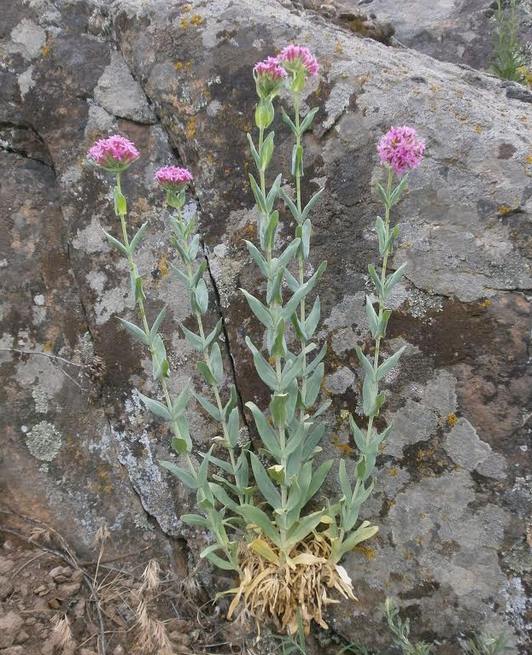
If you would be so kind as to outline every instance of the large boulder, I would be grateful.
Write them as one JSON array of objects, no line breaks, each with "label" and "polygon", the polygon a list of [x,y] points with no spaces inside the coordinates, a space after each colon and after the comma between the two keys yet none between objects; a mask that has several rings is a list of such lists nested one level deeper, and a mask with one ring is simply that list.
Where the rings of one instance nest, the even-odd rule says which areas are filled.
[{"label": "large boulder", "polygon": [[[174,369],[173,388],[179,390],[190,376],[197,385],[193,354],[176,329],[189,312],[185,291],[171,274],[164,216],[150,178],[156,165],[180,161],[192,168],[212,286],[212,321],[223,316],[229,354],[226,370],[244,400],[265,398],[245,348],[244,336],[260,334],[237,288],[256,288],[258,276],[241,243],[254,234],[255,211],[245,178],[249,162],[245,141],[255,103],[251,66],[290,41],[307,44],[319,57],[323,70],[304,98],[308,106],[322,107],[306,142],[305,194],[325,184],[324,199],[315,211],[313,265],[326,258],[329,265],[320,289],[324,322],[320,337],[330,347],[324,391],[334,400],[324,450],[336,457],[353,455],[344,411],[357,408],[359,377],[353,345],[368,343],[362,303],[367,289],[367,264],[376,258],[376,238],[371,227],[379,205],[373,190],[380,175],[374,143],[391,124],[413,124],[427,141],[427,159],[411,179],[409,194],[394,214],[402,237],[392,266],[408,263],[406,278],[395,296],[387,350],[408,345],[398,374],[389,379],[386,418],[396,425],[380,459],[377,490],[364,513],[381,527],[378,537],[346,559],[360,601],[335,608],[330,625],[342,636],[376,647],[388,639],[382,629],[382,602],[387,595],[398,596],[419,635],[447,642],[449,652],[458,651],[458,635],[483,628],[508,631],[513,644],[525,643],[527,421],[531,372],[527,369],[528,291],[532,286],[528,224],[530,205],[529,104],[508,97],[497,79],[357,36],[318,13],[294,11],[292,3],[248,0],[159,1],[119,0],[109,10],[95,2],[9,6],[2,28],[3,70],[0,108],[3,210],[7,220],[3,273],[2,358],[4,420],[2,473],[14,507],[43,514],[80,546],[87,544],[103,518],[121,539],[142,539],[147,530],[170,548],[177,538],[194,539],[178,519],[178,510],[194,500],[158,467],[157,460],[168,455],[168,433],[144,415],[134,388],[155,395],[146,354],[120,329],[115,315],[134,317],[123,262],[105,243],[100,228],[115,229],[107,179],[84,166],[84,153],[94,138],[117,129],[137,142],[144,156],[126,177],[134,226],[149,218],[151,229],[139,260],[147,281],[150,316],[167,302],[171,313],[164,329]],[[215,426],[194,406],[189,414],[199,449],[215,434]],[[285,129],[279,121],[277,166],[288,174],[290,147]],[[283,239],[294,231],[286,217]]]}]

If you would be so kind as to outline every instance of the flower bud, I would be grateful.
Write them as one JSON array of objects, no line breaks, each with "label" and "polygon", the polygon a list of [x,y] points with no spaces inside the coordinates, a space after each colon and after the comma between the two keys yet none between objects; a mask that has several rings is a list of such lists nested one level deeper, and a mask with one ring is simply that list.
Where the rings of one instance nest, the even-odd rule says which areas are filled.
[{"label": "flower bud", "polygon": [[279,63],[289,75],[288,82],[289,89],[294,93],[299,93],[303,90],[305,83],[307,77],[317,75],[319,70],[319,65],[317,60],[306,47],[294,45],[290,45],[285,47],[277,58]]},{"label": "flower bud", "polygon": [[255,112],[255,121],[258,128],[265,129],[269,127],[272,122],[274,118],[274,109],[273,104],[270,99],[261,99],[259,103],[257,104]]},{"label": "flower bud", "polygon": [[279,65],[277,58],[269,57],[266,59],[256,64],[253,70],[253,75],[255,80],[257,93],[260,99],[264,100],[268,99],[272,100],[279,93],[283,81],[287,74],[283,67]]},{"label": "flower bud", "polygon": [[191,172],[188,169],[174,166],[165,166],[156,171],[154,177],[156,181],[165,192],[165,196],[166,202],[169,206],[180,210],[184,205],[186,200],[185,193],[186,188],[193,179]]}]

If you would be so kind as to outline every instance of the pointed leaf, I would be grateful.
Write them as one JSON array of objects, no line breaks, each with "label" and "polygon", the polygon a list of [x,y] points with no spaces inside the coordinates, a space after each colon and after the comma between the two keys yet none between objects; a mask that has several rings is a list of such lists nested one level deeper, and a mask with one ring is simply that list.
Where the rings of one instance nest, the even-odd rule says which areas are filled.
[{"label": "pointed leaf", "polygon": [[130,250],[132,254],[136,249],[144,237],[146,231],[148,226],[148,222],[144,222],[141,226],[133,238],[130,243]]},{"label": "pointed leaf", "polygon": [[197,481],[191,473],[179,467],[175,464],[171,462],[167,461],[161,461],[160,465],[171,473],[180,480],[187,486],[192,489],[197,489],[198,485]]},{"label": "pointed leaf", "polygon": [[110,245],[126,256],[128,256],[130,251],[123,243],[104,230],[103,232]]},{"label": "pointed leaf", "polygon": [[255,480],[260,491],[264,498],[273,509],[277,509],[281,507],[281,497],[277,489],[271,480],[263,465],[254,453],[250,453],[250,458]]},{"label": "pointed leaf", "polygon": [[377,381],[381,380],[384,376],[396,366],[400,357],[407,346],[403,346],[397,351],[381,363],[377,370],[376,375]]},{"label": "pointed leaf", "polygon": [[152,399],[144,395],[139,392],[139,396],[146,408],[150,411],[156,416],[165,420],[166,421],[172,421],[172,415],[167,406],[160,402],[154,399]]}]

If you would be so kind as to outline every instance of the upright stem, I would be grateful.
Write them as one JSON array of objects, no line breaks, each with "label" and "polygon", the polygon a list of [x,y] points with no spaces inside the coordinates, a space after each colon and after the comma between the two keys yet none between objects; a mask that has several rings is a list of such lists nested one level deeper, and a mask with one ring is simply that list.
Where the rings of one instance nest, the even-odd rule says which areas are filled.
[{"label": "upright stem", "polygon": [[[129,239],[127,230],[126,213],[120,213],[119,215],[123,240],[128,252],[127,257],[130,274],[135,270],[135,264],[132,254],[129,248]],[[149,336],[150,330],[147,320],[143,297],[135,297],[135,301],[145,334]],[[160,381],[168,412],[172,413],[172,403],[167,383],[165,378],[161,376]],[[121,186],[121,175],[119,171],[116,174],[116,185],[120,195],[122,193]],[[195,469],[191,459],[189,453],[186,453],[187,464],[195,476]],[[175,435],[179,437],[179,433],[174,423],[172,423],[172,429]],[[153,349],[150,344],[149,348],[151,356],[153,354]]]},{"label": "upright stem", "polygon": [[[298,93],[293,94],[294,113],[296,132],[295,146],[299,150],[301,145],[300,122],[300,98]],[[301,171],[299,165],[295,172],[296,200],[296,205],[300,216],[302,211],[301,186]],[[299,282],[302,286],[305,281],[305,259],[302,244],[298,251],[298,263]],[[302,401],[304,404],[306,393],[306,354],[303,354],[302,370],[301,377],[301,391]],[[300,302],[300,322],[303,328],[306,320],[306,301],[305,297]],[[304,337],[300,337],[301,346],[301,350],[304,351],[307,345]],[[300,412],[301,418],[305,416],[306,407],[301,407]]]},{"label": "upright stem", "polygon": [[[285,509],[287,502],[287,495],[288,491],[286,481],[286,470],[287,460],[285,455],[286,445],[286,433],[284,425],[279,425],[278,430],[280,447],[282,455],[280,464],[282,468],[282,479],[280,484],[281,494],[281,501],[282,509]],[[286,537],[286,514],[282,513],[279,529],[280,529],[281,543],[284,545]],[[280,385],[282,372],[281,365],[281,358],[277,355],[275,358],[275,367],[278,384]],[[284,554],[288,557],[288,552]]]},{"label": "upright stem", "polygon": [[[375,347],[373,359],[373,369],[376,374],[379,365],[380,347],[383,336],[379,333],[375,340]],[[380,279],[381,284],[382,289],[386,280],[386,276],[389,251],[386,249],[383,259]],[[378,314],[378,321],[380,325],[385,308],[385,301],[381,292],[379,292],[378,305],[379,305]],[[391,168],[388,169],[387,185],[386,189],[388,199],[392,191],[393,172]],[[373,415],[369,417],[366,435],[366,443],[369,443],[372,433],[374,417]],[[390,205],[386,202],[385,211],[385,225],[388,231],[390,219]]]},{"label": "upright stem", "polygon": [[[237,464],[234,449],[230,444],[228,428],[224,413],[224,407],[221,398],[218,384],[212,381],[211,386],[216,402],[217,407],[220,415],[220,422],[222,426],[225,444],[228,451],[234,474],[235,482],[236,480],[236,470]],[[199,311],[194,311],[199,333],[203,341],[205,340],[205,332],[202,317]],[[206,348],[203,352],[204,360],[210,370],[212,370],[210,354]],[[191,262],[186,263],[189,280],[193,278],[194,273]],[[241,505],[246,501],[239,491],[238,496]],[[179,220],[183,219],[179,212]]]}]

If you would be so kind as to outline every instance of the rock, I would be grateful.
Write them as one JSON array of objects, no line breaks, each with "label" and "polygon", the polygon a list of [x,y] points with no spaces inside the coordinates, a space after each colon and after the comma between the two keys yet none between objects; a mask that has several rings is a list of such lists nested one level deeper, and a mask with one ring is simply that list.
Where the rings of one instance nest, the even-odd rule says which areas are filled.
[{"label": "rock", "polygon": [[[429,5],[423,0],[413,0],[400,6],[393,0],[370,0],[362,5],[375,13],[378,20],[390,22],[394,29],[396,38],[400,43],[410,48],[414,48],[435,58],[486,70],[492,62],[495,37],[495,20],[494,15],[495,3],[491,0],[461,0],[457,2],[446,0],[437,0]],[[525,44],[532,39],[532,10],[528,2],[518,2],[516,6],[521,43]]]},{"label": "rock", "polygon": [[13,584],[11,580],[6,576],[0,576],[0,601],[4,601],[13,591]]},{"label": "rock", "polygon": [[460,419],[450,432],[447,438],[444,446],[449,455],[456,463],[470,471],[476,470],[483,475],[500,479],[505,478],[505,461],[503,457],[492,452],[491,447],[486,442],[481,441],[474,427],[465,419]]},{"label": "rock", "polygon": [[[169,454],[167,427],[148,418],[135,390],[158,398],[146,352],[123,332],[115,316],[135,320],[124,261],[106,243],[100,229],[117,230],[109,200],[110,178],[81,164],[92,140],[116,131],[136,141],[144,155],[123,178],[134,228],[149,220],[149,234],[139,250],[139,267],[145,277],[150,321],[168,303],[164,334],[172,362],[171,393],[177,393],[190,377],[197,386],[196,355],[179,335],[178,324],[191,319],[186,289],[169,273],[168,228],[151,185],[154,167],[182,163],[192,168],[206,254],[212,272],[210,326],[223,316],[235,370],[226,362],[227,381],[235,383],[244,401],[264,399],[264,386],[257,380],[243,337],[262,337],[237,288],[256,289],[257,273],[241,243],[253,228],[255,214],[243,171],[250,164],[245,137],[256,101],[250,72],[254,62],[293,41],[307,44],[319,57],[323,70],[303,99],[305,108],[321,104],[312,131],[305,136],[305,196],[324,184],[326,190],[314,217],[313,269],[324,258],[329,266],[319,288],[323,320],[319,340],[331,345],[326,372],[333,407],[326,416],[331,433],[352,447],[341,412],[357,408],[359,371],[352,346],[366,343],[368,328],[362,303],[367,292],[367,265],[377,258],[377,242],[371,226],[380,206],[374,192],[381,175],[374,144],[391,124],[414,124],[428,144],[425,162],[410,178],[408,195],[393,212],[402,237],[390,267],[407,263],[406,276],[396,297],[386,346],[408,345],[398,368],[384,381],[387,398],[382,420],[396,424],[379,460],[378,489],[362,513],[379,526],[379,536],[347,558],[346,568],[356,583],[360,604],[332,607],[329,620],[339,634],[378,650],[388,646],[380,615],[385,595],[394,595],[413,617],[413,630],[443,642],[446,654],[458,653],[458,636],[483,626],[504,624],[524,644],[523,579],[498,559],[525,540],[526,493],[525,420],[531,389],[527,347],[530,308],[525,294],[532,286],[527,225],[530,209],[527,130],[531,116],[525,95],[487,75],[357,36],[338,16],[378,10],[378,2],[347,8],[296,10],[293,2],[257,3],[253,0],[190,0],[191,22],[179,0],[157,3],[117,0],[103,16],[100,3],[82,0],[75,7],[59,2],[52,29],[33,3],[7,3],[0,46],[6,58],[0,91],[2,206],[9,208],[8,234],[0,244],[3,293],[0,317],[0,351],[3,457],[0,468],[7,503],[26,514],[45,517],[81,552],[87,552],[102,521],[113,527],[113,546],[119,554],[150,545],[171,552],[185,538],[193,558],[199,550],[177,514],[193,509],[194,497],[158,466]],[[196,450],[204,450],[218,431],[201,410],[191,406],[190,419]],[[405,16],[418,10],[414,29],[451,9],[414,2],[404,9]],[[287,130],[276,123],[277,155],[289,187]],[[323,456],[338,457],[337,447],[326,437]],[[460,452],[460,434],[465,424],[469,456]],[[47,609],[46,598],[37,598],[36,609]],[[103,363],[91,377],[93,358]],[[454,3],[463,16],[467,5]],[[187,570],[185,555],[177,569]],[[460,50],[448,47],[450,59]]]},{"label": "rock", "polygon": [[13,646],[6,648],[1,651],[3,655],[26,655],[27,651],[26,647],[25,647],[18,645],[17,646]]},{"label": "rock", "polygon": [[15,641],[16,644],[22,644],[26,642],[30,637],[30,636],[26,631],[22,630],[21,629],[16,636]]},{"label": "rock", "polygon": [[74,607],[73,612],[75,617],[79,619],[83,617],[85,612],[86,604],[85,599],[81,598],[77,602]]},{"label": "rock", "polygon": [[6,557],[0,556],[0,575],[3,575],[8,573],[14,568],[15,564],[13,560]]},{"label": "rock", "polygon": [[147,123],[152,124],[156,122],[155,114],[148,104],[146,97],[140,85],[132,76],[129,68],[120,53],[113,51],[111,55],[111,62],[105,69],[94,90],[94,99],[109,113],[122,118],[126,118],[141,123]]},{"label": "rock", "polygon": [[81,586],[80,583],[65,583],[58,586],[58,592],[63,599],[69,598],[76,594],[80,589]]},{"label": "rock", "polygon": [[23,619],[18,614],[13,611],[9,611],[9,612],[0,617],[0,648],[6,648],[11,647],[14,643],[18,633],[23,624]]},{"label": "rock", "polygon": [[51,577],[56,583],[60,583],[65,582],[71,578],[73,572],[72,568],[67,566],[65,567],[61,566],[57,566],[48,573],[49,577]]}]

